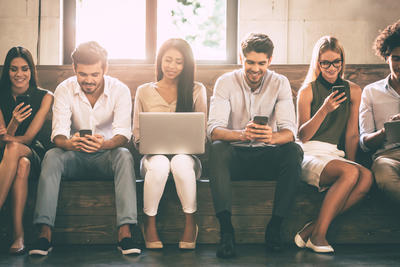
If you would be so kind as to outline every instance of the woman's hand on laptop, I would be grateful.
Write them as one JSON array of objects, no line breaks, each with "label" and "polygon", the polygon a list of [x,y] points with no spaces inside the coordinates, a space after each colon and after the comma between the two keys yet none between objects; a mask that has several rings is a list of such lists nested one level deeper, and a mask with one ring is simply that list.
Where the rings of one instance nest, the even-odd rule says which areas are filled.
[{"label": "woman's hand on laptop", "polygon": [[83,138],[82,139],[82,146],[81,150],[88,153],[94,153],[100,150],[101,150],[102,147],[104,142],[104,138],[102,135],[96,134],[94,135],[87,135]]},{"label": "woman's hand on laptop", "polygon": [[390,117],[390,121],[395,121],[400,120],[400,113],[398,114],[396,114]]}]

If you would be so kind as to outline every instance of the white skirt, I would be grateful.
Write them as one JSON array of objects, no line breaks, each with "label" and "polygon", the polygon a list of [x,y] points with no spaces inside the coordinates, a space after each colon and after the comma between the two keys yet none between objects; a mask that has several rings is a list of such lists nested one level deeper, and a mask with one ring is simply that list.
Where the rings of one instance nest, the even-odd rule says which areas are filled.
[{"label": "white skirt", "polygon": [[322,172],[328,163],[333,160],[339,160],[347,162],[353,164],[358,165],[355,162],[345,159],[345,152],[338,149],[336,145],[329,143],[318,141],[309,141],[305,143],[298,143],[302,148],[304,152],[304,158],[302,164],[302,180],[307,183],[313,186],[317,187],[320,192],[327,190],[330,187],[326,186],[320,187],[320,177]]}]

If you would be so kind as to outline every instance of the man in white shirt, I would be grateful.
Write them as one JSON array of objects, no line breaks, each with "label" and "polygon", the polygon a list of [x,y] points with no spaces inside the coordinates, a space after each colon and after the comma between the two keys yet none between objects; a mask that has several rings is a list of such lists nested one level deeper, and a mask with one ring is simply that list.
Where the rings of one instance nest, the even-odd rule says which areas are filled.
[{"label": "man in white shirt", "polygon": [[386,78],[368,85],[363,90],[359,113],[360,119],[360,143],[362,148],[366,151],[374,151],[372,168],[378,187],[388,195],[392,199],[400,203],[400,142],[389,143],[386,139],[386,134],[384,126],[384,122],[400,120],[400,20],[381,31],[375,42],[375,51],[377,55],[381,57],[388,63],[390,70],[390,74]]},{"label": "man in white shirt", "polygon": [[217,80],[210,103],[207,135],[213,141],[210,152],[210,183],[216,215],[220,224],[221,241],[217,251],[217,256],[223,258],[230,258],[235,256],[234,230],[231,221],[231,179],[276,179],[277,182],[272,216],[265,231],[265,240],[267,248],[274,250],[281,250],[282,246],[280,232],[282,220],[287,216],[294,199],[296,187],[300,177],[303,152],[299,145],[294,142],[297,131],[295,120],[295,112],[290,85],[287,78],[268,69],[271,62],[273,50],[273,43],[266,34],[252,34],[242,42],[241,60],[244,68],[223,75]]},{"label": "man in white shirt", "polygon": [[[51,239],[55,218],[61,177],[65,179],[76,177],[92,178],[97,177],[114,177],[118,234],[118,249],[124,254],[137,254],[141,252],[137,245],[133,242],[130,227],[137,223],[136,190],[136,184],[133,159],[129,150],[123,147],[131,139],[131,112],[132,108],[131,97],[129,88],[117,79],[105,75],[107,68],[107,51],[95,42],[87,42],[78,46],[72,54],[73,68],[76,75],[65,80],[56,88],[55,93],[53,111],[53,126],[51,138],[57,147],[47,151],[42,164],[42,169],[39,179],[37,199],[34,216],[34,223],[40,226],[39,238],[28,254],[45,255],[52,250]],[[86,133],[78,132],[86,129]]]}]

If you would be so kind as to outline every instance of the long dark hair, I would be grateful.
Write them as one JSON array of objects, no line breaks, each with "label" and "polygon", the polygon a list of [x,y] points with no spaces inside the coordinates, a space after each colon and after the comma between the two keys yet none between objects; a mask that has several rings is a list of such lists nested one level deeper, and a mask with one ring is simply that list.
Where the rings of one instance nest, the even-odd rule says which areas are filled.
[{"label": "long dark hair", "polygon": [[30,88],[38,88],[38,81],[36,68],[31,53],[25,48],[19,46],[17,47],[12,47],[8,52],[6,56],[4,64],[0,81],[0,94],[11,94],[11,82],[9,74],[10,65],[12,60],[19,57],[24,59],[28,64],[31,73],[31,77],[29,83]]},{"label": "long dark hair", "polygon": [[177,99],[176,112],[193,112],[193,99],[194,77],[195,67],[194,58],[192,50],[190,46],[185,40],[177,38],[166,40],[160,48],[157,55],[156,66],[156,77],[158,82],[163,78],[163,74],[161,66],[162,64],[162,58],[167,50],[173,48],[179,51],[183,55],[184,59],[184,64],[183,69],[181,73],[178,78],[178,92]]}]

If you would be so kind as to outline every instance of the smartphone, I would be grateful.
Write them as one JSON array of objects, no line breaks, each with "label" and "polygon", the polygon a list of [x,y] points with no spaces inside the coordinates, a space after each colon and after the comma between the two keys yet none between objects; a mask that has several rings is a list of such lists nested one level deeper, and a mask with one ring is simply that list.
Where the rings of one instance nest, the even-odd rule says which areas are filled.
[{"label": "smartphone", "polygon": [[336,92],[334,91],[338,91],[339,92],[335,95],[338,95],[344,92],[345,92],[345,86],[343,85],[339,85],[337,86],[332,86],[331,93]]},{"label": "smartphone", "polygon": [[29,95],[19,95],[17,96],[16,97],[16,105],[19,105],[20,103],[24,103],[24,105],[28,105],[30,103],[30,99]]},{"label": "smartphone", "polygon": [[268,117],[266,116],[262,116],[256,115],[255,117],[254,115],[253,121],[254,123],[262,125],[266,125],[268,122]]},{"label": "smartphone", "polygon": [[84,137],[86,135],[92,135],[92,130],[88,129],[81,129],[83,130],[79,130],[79,133],[80,137]]}]

